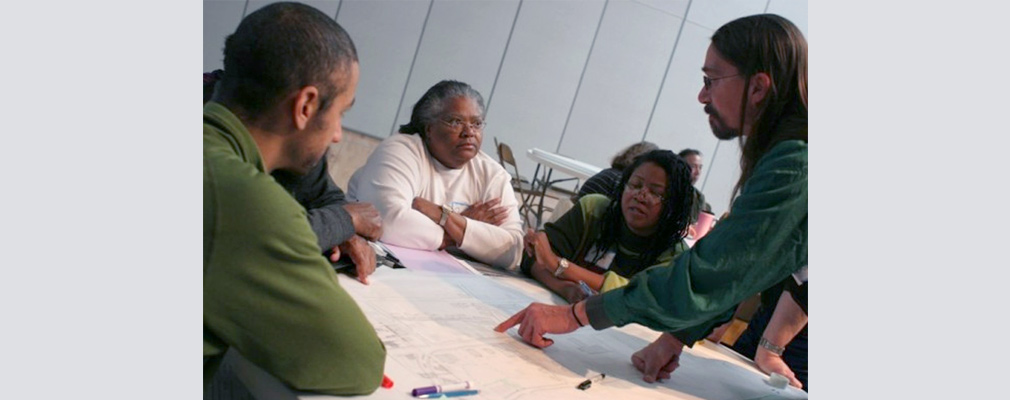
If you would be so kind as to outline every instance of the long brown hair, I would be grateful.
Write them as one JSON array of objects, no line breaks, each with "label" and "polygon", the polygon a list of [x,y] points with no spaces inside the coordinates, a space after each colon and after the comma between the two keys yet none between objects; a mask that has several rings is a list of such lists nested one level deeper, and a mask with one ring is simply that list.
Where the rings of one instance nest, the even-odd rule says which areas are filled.
[{"label": "long brown hair", "polygon": [[[807,141],[807,42],[797,27],[785,18],[772,14],[762,14],[737,19],[720,27],[712,36],[712,45],[721,56],[735,66],[745,78],[744,87],[749,87],[750,80],[756,73],[765,72],[771,77],[772,87],[760,106],[759,115],[749,135],[740,137],[742,150],[741,175],[734,189],[734,197],[740,193],[744,184],[751,176],[757,163],[765,153],[781,141],[797,139]],[[745,117],[748,94],[746,90],[741,100],[741,124]]]}]

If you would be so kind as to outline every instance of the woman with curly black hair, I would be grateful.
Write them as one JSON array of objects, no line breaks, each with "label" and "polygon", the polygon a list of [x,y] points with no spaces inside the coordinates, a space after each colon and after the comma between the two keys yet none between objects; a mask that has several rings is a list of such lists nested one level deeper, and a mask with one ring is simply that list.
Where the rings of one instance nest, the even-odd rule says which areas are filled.
[{"label": "woman with curly black hair", "polygon": [[619,184],[620,196],[614,200],[599,194],[583,196],[572,209],[555,222],[546,224],[543,232],[528,231],[524,241],[525,247],[522,270],[571,302],[577,302],[588,294],[581,286],[580,281],[594,291],[604,292],[614,288],[624,286],[633,275],[651,266],[659,264],[665,265],[687,247],[683,239],[691,218],[693,191],[690,178],[691,168],[684,160],[669,150],[655,150],[639,156],[623,173]]}]

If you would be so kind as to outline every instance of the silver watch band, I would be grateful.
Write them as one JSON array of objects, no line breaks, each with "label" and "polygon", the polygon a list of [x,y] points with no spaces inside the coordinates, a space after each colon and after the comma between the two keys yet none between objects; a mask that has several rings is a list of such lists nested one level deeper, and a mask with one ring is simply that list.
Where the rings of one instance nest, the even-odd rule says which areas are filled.
[{"label": "silver watch band", "polygon": [[444,227],[452,211],[448,206],[442,204],[441,209],[442,213],[441,214],[439,222],[438,221],[439,226]]},{"label": "silver watch band", "polygon": [[569,262],[565,258],[561,258],[559,262],[559,264],[557,268],[554,272],[554,276],[558,278],[560,278],[560,277],[569,266]]},{"label": "silver watch band", "polygon": [[785,348],[780,346],[775,345],[768,341],[766,338],[762,337],[759,343],[761,347],[777,355],[781,356],[784,352]]}]

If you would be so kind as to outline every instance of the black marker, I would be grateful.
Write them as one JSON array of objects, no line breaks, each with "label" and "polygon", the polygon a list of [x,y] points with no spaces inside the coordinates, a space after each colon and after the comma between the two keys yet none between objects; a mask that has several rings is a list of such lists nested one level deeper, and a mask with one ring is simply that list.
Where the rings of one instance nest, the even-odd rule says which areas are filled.
[{"label": "black marker", "polygon": [[605,378],[606,374],[600,374],[600,375],[587,379],[578,385],[577,388],[581,390],[585,390],[591,387],[592,383],[600,381]]}]

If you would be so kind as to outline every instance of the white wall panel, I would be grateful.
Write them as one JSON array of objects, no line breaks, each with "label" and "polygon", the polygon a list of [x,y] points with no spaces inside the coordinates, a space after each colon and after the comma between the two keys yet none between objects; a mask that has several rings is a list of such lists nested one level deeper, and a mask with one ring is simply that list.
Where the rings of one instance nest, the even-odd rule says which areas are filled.
[{"label": "white wall panel", "polygon": [[651,7],[662,12],[668,13],[677,17],[684,18],[686,14],[688,5],[691,0],[633,0],[648,7]]},{"label": "white wall panel", "polygon": [[[302,3],[317,8],[326,15],[332,18],[335,17],[338,8],[340,4],[340,0],[297,0],[297,2]],[[245,16],[269,4],[277,2],[273,0],[249,0]]]},{"label": "white wall panel", "polygon": [[618,1],[611,1],[608,6],[567,128],[558,152],[604,168],[618,150],[642,139],[682,20],[638,3]]},{"label": "white wall panel", "polygon": [[809,42],[808,23],[808,4],[806,0],[770,0],[767,12],[780,15],[794,23],[800,30]]},{"label": "white wall panel", "polygon": [[691,4],[688,13],[688,21],[709,29],[714,31],[724,24],[740,17],[763,13],[767,4],[767,0],[694,0]]},{"label": "white wall panel", "polygon": [[719,141],[714,155],[708,154],[706,159],[711,167],[703,182],[699,181],[699,186],[703,185],[702,192],[712,207],[714,213],[718,218],[724,212],[729,210],[729,203],[733,189],[740,175],[739,161],[741,153],[738,140]]},{"label": "white wall panel", "polygon": [[341,5],[337,21],[347,30],[354,41],[358,52],[360,68],[360,77],[354,106],[348,111],[343,120],[344,126],[373,137],[384,138],[391,134],[394,120],[416,50],[430,2],[426,1],[355,1],[347,0]]},{"label": "white wall panel", "polygon": [[[717,141],[712,135],[701,105],[697,101],[702,65],[711,34],[721,25],[742,16],[768,12],[785,16],[807,33],[807,1],[795,0],[611,0],[606,8],[595,47],[589,55],[605,0],[579,1],[525,0],[517,18],[518,0],[471,1],[467,0],[435,0],[429,20],[424,22],[430,1],[420,0],[311,0],[307,3],[336,18],[356,42],[362,69],[356,104],[344,119],[346,127],[380,138],[388,136],[393,128],[409,120],[410,109],[424,91],[441,79],[457,79],[471,84],[490,101],[484,151],[492,155],[494,135],[512,145],[524,174],[531,175],[534,164],[525,155],[526,149],[537,146],[604,167],[616,151],[643,138],[674,151],[689,147],[703,151],[706,167],[699,184],[717,213],[727,210],[729,196],[739,174],[739,149],[736,141]],[[224,0],[204,0],[204,71],[222,68],[224,38],[235,30],[243,15],[270,3],[266,1]],[[677,40],[683,14],[688,18]],[[570,107],[573,113],[562,138]],[[509,44],[509,30],[516,24]],[[655,104],[651,125],[648,118]]]},{"label": "white wall panel", "polygon": [[234,32],[241,20],[246,3],[246,0],[204,0],[203,5],[203,39],[204,43],[203,50],[203,73],[223,68],[223,53],[225,38]]},{"label": "white wall panel", "polygon": [[486,98],[488,97],[498,70],[518,5],[519,1],[468,1],[451,0],[447,1],[435,1],[428,20],[417,56],[396,121],[397,126],[408,122],[412,107],[425,91],[441,80],[452,79],[468,83]]},{"label": "white wall panel", "polygon": [[551,151],[556,149],[584,67],[603,8],[604,0],[592,1],[525,1],[519,13],[494,94],[489,105],[483,152],[495,155],[493,136],[506,143],[514,150],[521,175],[531,177],[536,164],[525,155],[527,149],[535,147]]},{"label": "white wall panel", "polygon": [[693,148],[702,152],[704,166],[697,185],[699,189],[712,165],[709,158],[715,151],[718,141],[712,133],[703,106],[698,100],[698,93],[703,85],[701,72],[712,31],[692,24],[685,24],[662,91],[658,101],[651,125],[645,139],[655,143],[659,146],[677,152],[685,148]]}]

